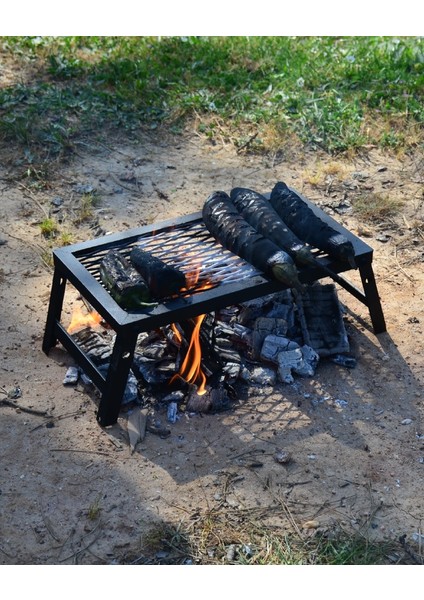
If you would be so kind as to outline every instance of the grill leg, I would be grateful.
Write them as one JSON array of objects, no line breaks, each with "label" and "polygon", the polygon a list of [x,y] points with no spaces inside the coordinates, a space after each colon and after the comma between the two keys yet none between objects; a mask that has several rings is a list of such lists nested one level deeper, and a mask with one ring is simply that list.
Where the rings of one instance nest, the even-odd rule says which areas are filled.
[{"label": "grill leg", "polygon": [[369,309],[370,316],[375,334],[386,332],[386,324],[381,304],[371,263],[365,263],[359,267],[360,274],[366,299],[366,303]]},{"label": "grill leg", "polygon": [[46,324],[42,347],[43,351],[48,354],[51,348],[55,346],[57,342],[56,329],[56,323],[60,321],[67,279],[61,275],[56,267],[54,272],[51,291]]},{"label": "grill leg", "polygon": [[117,333],[117,334],[106,379],[104,391],[101,398],[97,414],[97,421],[103,427],[109,426],[116,423],[120,412],[122,401],[134,355],[138,335],[131,332],[124,333]]}]

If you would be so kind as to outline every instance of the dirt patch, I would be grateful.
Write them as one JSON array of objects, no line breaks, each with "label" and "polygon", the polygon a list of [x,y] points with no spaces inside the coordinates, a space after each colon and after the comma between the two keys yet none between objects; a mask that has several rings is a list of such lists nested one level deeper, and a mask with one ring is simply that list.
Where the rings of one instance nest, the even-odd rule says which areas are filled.
[{"label": "dirt patch", "polygon": [[[334,161],[323,155],[307,152],[265,159],[236,153],[233,147],[210,145],[192,134],[170,139],[147,138],[127,144],[80,146],[81,152],[39,188],[15,179],[12,167],[1,169],[1,265],[0,276],[2,356],[0,384],[12,402],[15,389],[17,406],[51,414],[53,420],[2,404],[2,465],[0,478],[1,564],[116,564],[147,553],[144,537],[154,523],[189,524],[204,511],[223,505],[229,512],[261,509],[263,522],[301,530],[305,521],[318,520],[321,530],[339,524],[367,531],[375,540],[403,536],[412,544],[421,530],[424,508],[422,492],[424,461],[423,393],[424,365],[422,346],[424,320],[423,275],[423,157],[396,159],[371,149],[361,158]],[[252,386],[235,410],[211,415],[186,416],[170,426],[172,431],[166,440],[149,433],[133,455],[129,450],[124,415],[113,428],[102,430],[95,421],[96,399],[81,387],[67,387],[62,384],[70,357],[58,346],[46,357],[41,348],[53,270],[47,267],[39,225],[49,210],[77,240],[93,238],[105,232],[115,232],[198,211],[211,191],[241,185],[264,192],[281,179],[318,203],[375,249],[374,267],[388,330],[377,336],[372,333],[367,308],[341,289],[338,295],[347,310],[345,321],[357,367],[351,370],[332,364],[322,364],[313,378],[297,377],[294,385]],[[362,222],[350,211],[355,199],[384,194],[402,203],[401,211],[377,223]],[[95,194],[96,202],[90,220],[74,225],[83,188]],[[293,460],[285,466],[272,458],[277,448],[290,452]],[[69,319],[77,298],[65,305],[63,320]]]}]

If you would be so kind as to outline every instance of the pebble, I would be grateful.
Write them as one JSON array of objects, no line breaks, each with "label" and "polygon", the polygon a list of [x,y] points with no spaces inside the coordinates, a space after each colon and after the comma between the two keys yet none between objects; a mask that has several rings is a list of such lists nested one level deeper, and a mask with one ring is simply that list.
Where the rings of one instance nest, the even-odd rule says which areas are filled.
[{"label": "pebble", "polygon": [[228,561],[233,561],[235,557],[236,551],[236,546],[233,544],[231,544],[228,548],[227,550],[226,557]]},{"label": "pebble", "polygon": [[282,464],[287,464],[291,461],[292,457],[290,452],[283,450],[277,450],[274,455],[274,459],[277,463]]},{"label": "pebble", "polygon": [[412,423],[412,419],[408,418],[404,419],[401,422],[402,425],[410,425]]},{"label": "pebble", "polygon": [[312,521],[308,521],[303,524],[303,529],[316,529],[319,527],[320,523],[318,520],[310,520]]},{"label": "pebble", "polygon": [[88,194],[92,193],[96,191],[95,187],[89,184],[77,184],[74,189],[76,193],[83,194]]}]

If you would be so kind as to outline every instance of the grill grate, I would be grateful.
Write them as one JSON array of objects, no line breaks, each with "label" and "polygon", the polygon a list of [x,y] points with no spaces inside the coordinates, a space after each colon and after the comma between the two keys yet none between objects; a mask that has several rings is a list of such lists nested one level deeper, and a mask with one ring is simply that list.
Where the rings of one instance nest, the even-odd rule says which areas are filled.
[{"label": "grill grate", "polygon": [[[224,248],[212,237],[201,220],[188,225],[142,235],[137,239],[127,243],[119,242],[105,249],[100,249],[85,256],[79,256],[79,260],[95,279],[101,283],[99,268],[101,260],[110,249],[117,249],[127,260],[133,247],[138,246],[171,266],[179,269],[186,275],[187,281],[194,280],[193,274],[199,274],[195,283],[181,294],[190,295],[203,291],[206,284],[209,289],[225,284],[237,283],[261,274],[259,270]],[[167,297],[160,300],[166,301]]]}]

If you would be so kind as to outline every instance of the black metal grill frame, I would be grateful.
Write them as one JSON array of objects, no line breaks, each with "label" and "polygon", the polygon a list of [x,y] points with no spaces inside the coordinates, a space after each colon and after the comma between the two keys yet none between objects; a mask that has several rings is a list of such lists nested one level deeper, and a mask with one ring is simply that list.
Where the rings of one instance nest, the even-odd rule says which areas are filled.
[{"label": "black metal grill frame", "polygon": [[[138,335],[175,322],[179,322],[232,305],[283,290],[286,286],[262,274],[241,259],[221,247],[208,233],[200,212],[169,220],[57,249],[53,251],[54,271],[42,350],[47,354],[59,341],[92,380],[101,393],[97,416],[98,423],[104,427],[116,423],[120,410],[122,399],[133,358]],[[166,235],[188,235],[188,242],[192,231],[215,251],[218,246],[224,264],[233,261],[234,277],[228,281],[220,281],[219,276],[210,289],[200,290],[198,286],[176,297],[163,299],[156,307],[137,311],[126,311],[117,304],[100,282],[97,268],[102,257],[109,249],[118,249],[124,253],[129,251],[134,244],[150,244],[159,239],[159,243],[151,252],[166,259]],[[304,283],[311,283],[328,276],[328,269],[333,273],[333,279],[368,307],[375,334],[385,332],[386,326],[372,267],[373,249],[338,223],[313,203],[301,196],[313,211],[324,221],[351,240],[355,251],[355,258],[363,286],[362,291],[339,274],[352,268],[348,264],[333,261],[325,254],[317,253],[317,260],[327,270],[308,267],[299,270],[299,278]],[[61,324],[61,315],[66,287],[68,282],[74,286],[116,333],[112,355],[106,378],[102,375],[95,365]],[[200,283],[209,277],[211,273],[200,273]],[[176,256],[172,255],[167,258],[172,263]],[[160,242],[162,235],[164,240],[164,246]]]}]

